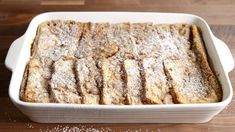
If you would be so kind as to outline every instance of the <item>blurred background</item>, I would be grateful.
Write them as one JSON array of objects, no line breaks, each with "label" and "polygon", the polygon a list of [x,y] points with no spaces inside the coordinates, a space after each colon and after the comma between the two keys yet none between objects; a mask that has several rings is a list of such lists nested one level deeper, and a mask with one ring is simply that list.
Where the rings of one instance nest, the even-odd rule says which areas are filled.
[{"label": "blurred background", "polygon": [[17,20],[22,21],[22,19],[26,21],[32,18],[36,14],[48,11],[143,11],[166,12],[177,12],[190,13],[198,15],[204,18],[211,24],[234,24],[235,18],[235,0],[0,0],[0,23],[4,23],[4,20],[8,20],[11,18],[13,19],[17,17]]}]

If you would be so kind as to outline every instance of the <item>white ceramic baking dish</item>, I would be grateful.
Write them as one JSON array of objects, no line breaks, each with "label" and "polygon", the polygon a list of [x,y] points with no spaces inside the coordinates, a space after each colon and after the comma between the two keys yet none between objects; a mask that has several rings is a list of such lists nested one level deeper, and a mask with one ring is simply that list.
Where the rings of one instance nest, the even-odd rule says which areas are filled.
[{"label": "white ceramic baking dish", "polygon": [[[225,43],[220,40],[213,35],[207,23],[201,18],[195,15],[174,13],[148,13],[134,12],[136,13],[128,12],[52,12],[48,13],[44,13],[37,16],[32,20],[25,34],[14,41],[11,46],[6,57],[5,64],[12,72],[12,76],[9,88],[9,96],[13,103],[26,115],[32,120],[36,122],[49,123],[200,123],[207,122],[224,109],[228,105],[232,98],[233,90],[229,79],[228,74],[234,67],[234,62],[231,53]],[[203,38],[205,42],[208,53],[216,72],[218,73],[218,77],[223,89],[223,98],[222,102],[206,104],[186,104],[152,105],[141,105],[137,106],[117,105],[112,106],[108,105],[62,104],[50,103],[32,103],[24,102],[19,99],[19,94],[20,86],[25,68],[30,56],[30,51],[31,45],[35,36],[38,25],[43,22],[52,19],[77,20],[84,22],[108,22],[112,23],[125,22],[142,22],[165,23],[182,23],[195,24],[201,28],[203,33]]]}]

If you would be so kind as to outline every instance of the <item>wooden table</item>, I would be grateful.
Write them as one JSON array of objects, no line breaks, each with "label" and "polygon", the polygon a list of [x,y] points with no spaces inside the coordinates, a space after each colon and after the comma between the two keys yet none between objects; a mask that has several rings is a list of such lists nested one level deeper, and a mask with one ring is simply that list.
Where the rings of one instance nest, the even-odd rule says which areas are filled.
[{"label": "wooden table", "polygon": [[[158,132],[173,131],[229,131],[235,131],[235,99],[233,99],[229,106],[212,120],[210,122],[202,124],[41,124],[32,122],[13,105],[9,99],[8,94],[8,87],[11,75],[11,72],[5,68],[4,63],[5,57],[9,47],[13,41],[24,33],[31,19],[36,15],[43,12],[52,11],[128,11],[143,11],[166,12],[179,12],[196,14],[204,18],[210,25],[214,34],[223,41],[227,43],[235,58],[235,1],[231,0],[223,0],[217,1],[207,0],[180,0],[176,2],[175,0],[161,0],[157,1],[151,0],[135,0],[131,1],[125,0],[116,0],[112,1],[106,0],[88,0],[82,1],[70,0],[66,3],[58,3],[59,0],[53,0],[51,3],[46,0],[35,0],[34,2],[27,0],[0,0],[0,70],[1,68],[0,77],[0,82],[1,86],[0,91],[0,131],[4,132],[9,131],[9,132],[16,131],[52,131],[67,130],[96,131],[100,130],[107,131],[135,131],[139,132],[146,131],[154,131]],[[233,86],[235,86],[235,71],[230,72],[230,78]]]}]

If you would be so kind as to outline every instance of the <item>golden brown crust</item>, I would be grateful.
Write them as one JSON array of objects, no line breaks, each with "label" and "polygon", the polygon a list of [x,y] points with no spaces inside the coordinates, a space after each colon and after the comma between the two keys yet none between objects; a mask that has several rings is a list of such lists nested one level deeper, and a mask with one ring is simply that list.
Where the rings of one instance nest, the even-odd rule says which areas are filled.
[{"label": "golden brown crust", "polygon": [[60,57],[65,56],[74,56],[77,50],[78,45],[83,29],[83,24],[78,22],[67,20],[68,21],[56,20],[51,20],[53,21],[48,21],[41,24],[39,26],[37,35],[35,39],[35,42],[32,48],[32,55],[40,57],[44,57],[49,58],[54,61],[57,61]]},{"label": "golden brown crust", "polygon": [[106,58],[113,56],[114,54],[118,52],[119,48],[116,44],[116,43],[109,42],[108,37],[108,33],[110,28],[110,24],[108,23],[88,23],[84,24],[84,30],[79,44],[78,47],[80,50],[76,53],[76,57],[81,58],[91,57],[95,59],[95,60],[99,59]]},{"label": "golden brown crust", "polygon": [[192,48],[196,54],[197,56],[197,60],[201,67],[204,78],[209,79],[207,80],[211,83],[210,84],[215,91],[218,99],[217,100],[217,101],[221,101],[222,100],[222,96],[223,92],[222,91],[221,86],[216,76],[213,72],[210,66],[208,61],[206,49],[205,49],[201,34],[197,26],[196,25],[192,25],[192,30],[193,44]]},{"label": "golden brown crust", "polygon": [[127,104],[133,105],[138,104],[142,104],[143,86],[142,88],[141,75],[139,69],[138,61],[133,60],[129,59],[128,59],[124,61],[124,68],[125,78],[126,92]]},{"label": "golden brown crust", "polygon": [[178,58],[178,59],[173,60],[169,59],[164,62],[166,72],[168,76],[172,83],[172,88],[171,93],[174,99],[174,102],[177,103],[189,104],[194,103],[199,103],[218,102],[217,97],[213,88],[209,85],[207,80],[203,78],[202,74],[200,70],[201,69],[186,67],[182,60]]},{"label": "golden brown crust", "polygon": [[27,65],[25,69],[22,81],[19,94],[21,95],[19,96],[21,100],[26,100],[24,96],[25,96],[25,90],[27,82],[28,75],[29,65]]},{"label": "golden brown crust", "polygon": [[99,104],[100,100],[100,95],[101,81],[101,77],[100,72],[96,66],[96,65],[95,61],[91,58],[84,58],[80,59],[77,59],[75,63],[75,71],[77,80],[77,84],[80,90],[79,90],[81,94],[82,98],[82,103],[85,104]]},{"label": "golden brown crust", "polygon": [[43,69],[39,58],[31,58],[29,64],[28,74],[26,86],[24,91],[24,95],[23,99],[28,102],[35,102],[48,103],[49,101],[48,85],[48,81],[47,79],[43,77],[43,73],[42,71]]},{"label": "golden brown crust", "polygon": [[[218,82],[216,77],[211,70],[208,63],[205,49],[203,43],[202,37],[201,37],[197,27],[194,24],[192,27],[192,39],[193,43],[191,44],[192,50],[189,47],[183,48],[185,50],[186,58],[172,55],[174,56],[168,58],[168,59],[164,60],[164,67],[169,80],[171,81],[171,88],[170,92],[173,98],[175,103],[202,103],[217,102],[221,100],[222,93],[221,88]],[[182,25],[175,25],[170,28],[174,31],[181,31],[178,29],[183,29]],[[176,34],[178,33],[173,33]]]},{"label": "golden brown crust", "polygon": [[[120,23],[116,24],[104,23],[82,23],[73,21],[53,20],[41,24],[38,28],[36,36],[31,49],[32,58],[37,58],[36,64],[32,64],[36,59],[31,59],[28,65],[29,69],[26,68],[20,92],[20,99],[31,102],[53,102],[64,103],[103,104],[159,104],[182,103],[205,103],[222,101],[222,90],[217,78],[211,69],[208,60],[202,37],[199,30],[195,25],[181,24],[164,24],[142,23]],[[33,95],[40,94],[34,91],[43,91],[43,88],[48,97],[49,95],[51,100],[43,101],[37,98],[33,99]],[[34,78],[40,78],[40,88],[35,84],[31,84],[33,75]],[[48,82],[50,87],[48,91]]]},{"label": "golden brown crust", "polygon": [[[143,67],[144,77],[143,75],[144,81],[144,99],[145,99],[147,103],[154,104],[161,104],[171,102],[168,97],[170,96],[169,93],[169,87],[167,83],[167,79],[163,68],[163,63],[161,59],[162,58],[147,58],[143,59]],[[166,96],[169,99],[165,99]],[[168,101],[163,101],[166,100]]]},{"label": "golden brown crust", "polygon": [[76,83],[75,75],[74,70],[74,61],[73,57],[63,57],[61,58],[53,64],[53,70],[52,77],[50,81],[50,88],[51,94],[50,99],[51,97],[52,102],[63,103],[71,103],[80,104],[81,102],[81,97],[80,97]]},{"label": "golden brown crust", "polygon": [[102,69],[103,84],[102,95],[102,103],[107,105],[116,104],[125,104],[124,90],[124,86],[121,73],[121,68],[120,64],[117,63],[119,62],[115,62],[109,59],[103,59],[101,63],[102,67],[101,69]]}]

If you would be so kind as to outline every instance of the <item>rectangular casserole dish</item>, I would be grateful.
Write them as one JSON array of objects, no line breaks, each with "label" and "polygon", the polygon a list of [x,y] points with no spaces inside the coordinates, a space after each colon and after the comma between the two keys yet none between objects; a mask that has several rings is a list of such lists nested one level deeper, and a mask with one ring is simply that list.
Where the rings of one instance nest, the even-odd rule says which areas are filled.
[{"label": "rectangular casserole dish", "polygon": [[[20,37],[13,42],[8,52],[5,62],[6,67],[12,71],[12,76],[9,88],[9,96],[13,103],[26,115],[32,120],[36,122],[47,123],[202,123],[210,120],[228,105],[232,98],[233,90],[229,79],[228,74],[234,67],[234,61],[231,53],[225,43],[220,40],[213,35],[207,23],[201,18],[195,15],[174,13],[145,13],[137,12],[133,13],[129,12],[52,12],[48,13],[44,13],[37,16],[32,20],[25,34]],[[23,78],[24,71],[29,60],[30,56],[31,45],[35,37],[38,25],[41,23],[52,19],[73,20],[84,22],[108,22],[112,23],[127,22],[142,22],[165,23],[180,23],[195,24],[201,28],[208,55],[214,68],[222,87],[223,93],[223,97],[222,101],[217,103],[197,104],[179,104],[157,105],[137,105],[139,106],[131,105],[97,105],[75,104],[40,103],[34,103],[24,102],[19,99],[20,86]]]}]

